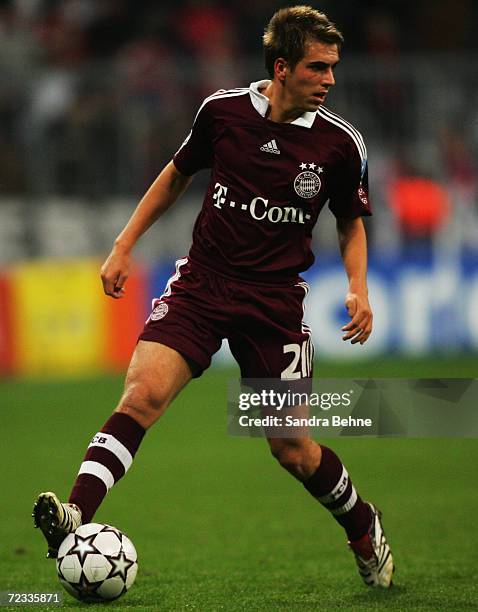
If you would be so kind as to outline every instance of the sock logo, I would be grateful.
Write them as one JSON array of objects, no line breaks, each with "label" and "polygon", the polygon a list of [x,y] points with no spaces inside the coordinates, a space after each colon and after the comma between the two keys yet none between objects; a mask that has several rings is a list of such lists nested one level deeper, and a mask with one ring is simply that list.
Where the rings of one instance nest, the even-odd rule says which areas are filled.
[{"label": "sock logo", "polygon": [[90,444],[106,444],[107,442],[107,438],[99,435],[98,434],[94,436],[91,441]]},{"label": "sock logo", "polygon": [[340,482],[339,482],[337,490],[335,492],[336,499],[338,499],[345,491],[347,487],[348,483],[348,475],[346,475],[344,479]]},{"label": "sock logo", "polygon": [[349,482],[349,478],[348,473],[343,465],[341,475],[338,481],[333,489],[327,494],[318,497],[318,499],[321,503],[326,504],[332,503],[338,501],[339,499],[344,493],[347,488]]}]

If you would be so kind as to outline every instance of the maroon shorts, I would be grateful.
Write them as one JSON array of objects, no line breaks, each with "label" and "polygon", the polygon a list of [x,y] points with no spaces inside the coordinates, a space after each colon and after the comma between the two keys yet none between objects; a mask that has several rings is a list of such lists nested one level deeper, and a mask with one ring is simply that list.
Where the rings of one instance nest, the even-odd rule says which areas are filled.
[{"label": "maroon shorts", "polygon": [[176,262],[176,273],[170,278],[162,295],[153,300],[153,309],[139,338],[141,340],[160,342],[178,351],[193,365],[193,375],[197,378],[210,364],[212,355],[218,351],[225,337],[228,341],[230,349],[240,368],[242,378],[275,378],[293,380],[312,377],[313,357],[314,352],[310,330],[303,320],[303,302],[309,286],[301,278],[296,284],[285,286],[266,286],[223,277],[184,258]]}]

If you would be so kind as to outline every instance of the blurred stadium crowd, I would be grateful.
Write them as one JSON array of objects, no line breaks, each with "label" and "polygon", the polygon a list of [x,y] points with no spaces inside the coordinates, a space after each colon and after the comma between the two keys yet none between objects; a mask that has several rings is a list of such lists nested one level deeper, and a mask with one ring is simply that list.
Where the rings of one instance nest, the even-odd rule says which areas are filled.
[{"label": "blurred stadium crowd", "polygon": [[[0,264],[34,256],[75,256],[104,253],[136,201],[186,136],[201,100],[216,89],[243,86],[264,76],[259,38],[273,11],[285,3],[268,0],[218,2],[211,0],[0,0]],[[369,150],[372,197],[376,214],[369,225],[372,248],[395,252],[418,245],[478,250],[478,40],[472,26],[478,22],[478,4],[475,0],[403,1],[324,0],[313,5],[325,11],[343,31],[346,41],[334,91],[327,104],[356,125],[364,134]],[[187,200],[174,209],[142,247],[145,257],[182,255],[188,247],[191,225],[200,205],[200,189],[206,177],[198,177]],[[323,217],[317,229],[318,249],[336,249],[331,217]]]}]

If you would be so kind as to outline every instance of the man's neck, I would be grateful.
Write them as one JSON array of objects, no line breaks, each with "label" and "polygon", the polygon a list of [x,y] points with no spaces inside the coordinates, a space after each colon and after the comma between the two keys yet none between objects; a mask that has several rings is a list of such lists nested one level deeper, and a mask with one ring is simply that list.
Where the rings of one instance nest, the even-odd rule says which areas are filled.
[{"label": "man's neck", "polygon": [[259,91],[269,99],[269,106],[266,114],[266,118],[273,122],[282,123],[291,123],[303,114],[302,110],[295,108],[284,99],[283,91],[279,83],[272,81],[264,88]]}]

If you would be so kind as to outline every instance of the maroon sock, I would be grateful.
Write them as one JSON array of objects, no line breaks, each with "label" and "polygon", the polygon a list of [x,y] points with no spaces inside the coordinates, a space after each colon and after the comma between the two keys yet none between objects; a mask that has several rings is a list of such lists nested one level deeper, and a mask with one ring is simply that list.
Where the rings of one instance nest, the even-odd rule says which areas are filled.
[{"label": "maroon sock", "polygon": [[306,489],[326,508],[332,513],[334,517],[344,528],[350,541],[358,540],[368,532],[371,523],[372,515],[369,505],[364,502],[357,493],[345,468],[336,454],[328,447],[321,445],[322,455],[321,463],[315,472],[303,483]]},{"label": "maroon sock", "polygon": [[82,524],[90,523],[96,511],[108,491],[125,473],[130,466],[146,430],[131,417],[124,413],[115,412],[108,420],[100,431],[93,438],[89,446],[70,495],[69,502],[78,505],[82,512]]}]

